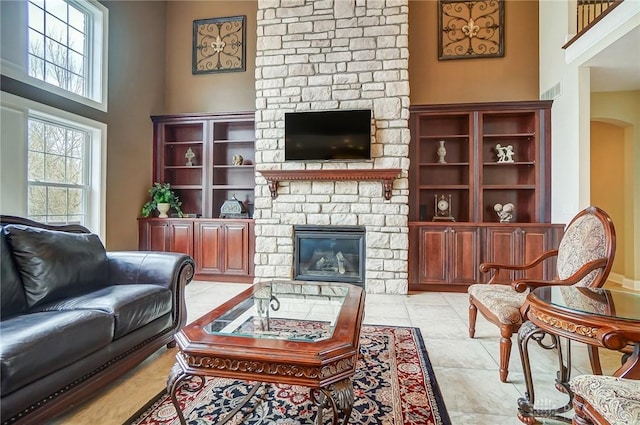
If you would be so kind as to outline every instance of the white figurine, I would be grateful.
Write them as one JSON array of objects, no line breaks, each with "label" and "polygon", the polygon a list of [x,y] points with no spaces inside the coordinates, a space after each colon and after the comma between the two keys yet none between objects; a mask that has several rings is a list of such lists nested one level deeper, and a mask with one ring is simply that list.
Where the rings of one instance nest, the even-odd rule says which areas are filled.
[{"label": "white figurine", "polygon": [[504,147],[504,162],[514,162],[513,157],[514,154],[512,145],[507,145],[509,146]]},{"label": "white figurine", "polygon": [[501,204],[498,203],[494,205],[494,210],[497,214],[500,222],[510,222],[513,217],[513,215],[515,208],[514,204],[511,203]]},{"label": "white figurine", "polygon": [[514,162],[513,157],[514,153],[512,144],[504,147],[500,145],[502,144],[497,144],[495,148],[497,153],[498,159],[497,163],[509,163]]},{"label": "white figurine", "polygon": [[501,144],[497,144],[495,147],[497,153],[498,159],[497,163],[498,162],[504,162],[505,154],[505,153]]}]

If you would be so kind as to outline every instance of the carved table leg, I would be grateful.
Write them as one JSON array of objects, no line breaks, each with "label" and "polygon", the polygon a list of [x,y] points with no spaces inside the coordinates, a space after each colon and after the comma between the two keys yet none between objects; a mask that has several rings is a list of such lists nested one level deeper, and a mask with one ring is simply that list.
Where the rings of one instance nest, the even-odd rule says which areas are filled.
[{"label": "carved table leg", "polygon": [[342,425],[347,425],[350,417],[354,402],[354,391],[352,381],[348,378],[333,384],[327,388],[312,389],[310,393],[311,400],[318,406],[318,412],[316,420],[316,425],[322,425],[323,421],[323,412],[325,408],[331,408],[333,415],[332,425],[338,425],[339,415],[342,414]]}]

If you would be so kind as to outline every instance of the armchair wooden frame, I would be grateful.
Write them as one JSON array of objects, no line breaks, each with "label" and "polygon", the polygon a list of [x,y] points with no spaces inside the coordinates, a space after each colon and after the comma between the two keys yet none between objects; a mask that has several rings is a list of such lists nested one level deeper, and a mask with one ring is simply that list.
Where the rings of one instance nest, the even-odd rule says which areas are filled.
[{"label": "armchair wooden frame", "polygon": [[581,395],[577,394],[574,394],[573,401],[573,406],[575,413],[571,424],[580,425],[611,425],[595,408],[583,399]]},{"label": "armchair wooden frame", "polygon": [[[478,310],[488,320],[500,328],[500,380],[506,383],[508,374],[508,367],[512,344],[511,339],[512,335],[518,332],[521,325],[526,319],[526,315],[528,308],[526,302],[519,308],[521,319],[518,323],[503,323],[498,316],[472,294],[472,287],[482,285],[509,285],[515,295],[540,286],[557,285],[567,286],[577,284],[584,278],[595,271],[595,276],[587,286],[592,287],[601,287],[605,282],[610,272],[614,258],[616,246],[615,230],[612,220],[606,212],[596,206],[589,206],[574,217],[566,228],[567,232],[577,220],[584,216],[591,215],[601,223],[604,231],[605,255],[601,258],[586,262],[571,275],[562,279],[558,277],[552,280],[517,279],[509,283],[505,283],[505,276],[501,275],[502,272],[519,271],[526,271],[553,257],[558,257],[559,249],[546,251],[528,264],[518,265],[491,263],[484,263],[480,265],[480,271],[484,273],[494,273],[486,284],[472,285],[469,289],[469,337],[474,339],[476,320]],[[601,374],[601,368],[597,348],[589,346],[588,351],[591,364],[594,374]]]},{"label": "armchair wooden frame", "polygon": [[[628,369],[622,372],[623,367],[614,373],[613,377],[605,376],[581,375],[572,379],[570,385],[573,395],[572,402],[574,413],[571,424],[576,425],[606,425],[637,424],[640,416],[640,381],[638,381],[638,368],[631,367],[636,373],[629,373]],[[634,350],[634,357],[640,355],[640,344],[636,342]]]}]

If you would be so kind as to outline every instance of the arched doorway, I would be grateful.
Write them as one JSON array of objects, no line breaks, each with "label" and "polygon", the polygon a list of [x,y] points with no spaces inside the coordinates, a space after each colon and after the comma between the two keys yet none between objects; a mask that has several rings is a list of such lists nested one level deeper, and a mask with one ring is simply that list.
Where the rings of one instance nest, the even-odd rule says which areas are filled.
[{"label": "arched doorway", "polygon": [[598,121],[591,121],[590,131],[591,135],[590,152],[591,163],[590,190],[591,203],[607,211],[615,224],[617,240],[617,245],[616,255],[609,280],[622,286],[625,273],[625,238],[627,234],[625,230],[625,209],[627,208],[625,190],[625,175],[627,171],[625,165],[625,131],[624,127],[608,122]]}]

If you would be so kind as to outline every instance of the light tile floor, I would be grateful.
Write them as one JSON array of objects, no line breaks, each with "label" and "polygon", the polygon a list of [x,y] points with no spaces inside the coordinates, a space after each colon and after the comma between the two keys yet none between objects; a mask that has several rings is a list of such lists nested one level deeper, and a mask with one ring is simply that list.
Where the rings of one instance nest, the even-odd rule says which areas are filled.
[{"label": "light tile floor", "polygon": [[[499,329],[479,315],[477,322],[475,339],[468,338],[468,296],[464,293],[423,292],[406,295],[367,294],[364,323],[416,327],[420,329],[453,425],[515,425],[520,423],[516,416],[518,398],[524,395],[524,381],[515,335],[510,364],[509,383],[500,382],[498,373],[499,343]],[[98,395],[93,401],[86,403],[56,423],[63,424],[121,424],[151,397],[162,389],[173,360],[174,351],[163,349],[138,368]],[[544,408],[566,403],[567,397],[556,390],[553,384],[557,368],[557,358],[554,351],[544,351],[534,344],[529,348],[535,383],[536,401]],[[186,289],[189,323],[246,288],[245,284],[219,283],[194,281]],[[572,343],[573,359],[573,376],[590,372],[588,357],[583,345]],[[620,365],[620,353],[603,350],[601,356],[604,372],[611,373]],[[540,418],[545,425],[561,423]]]}]

